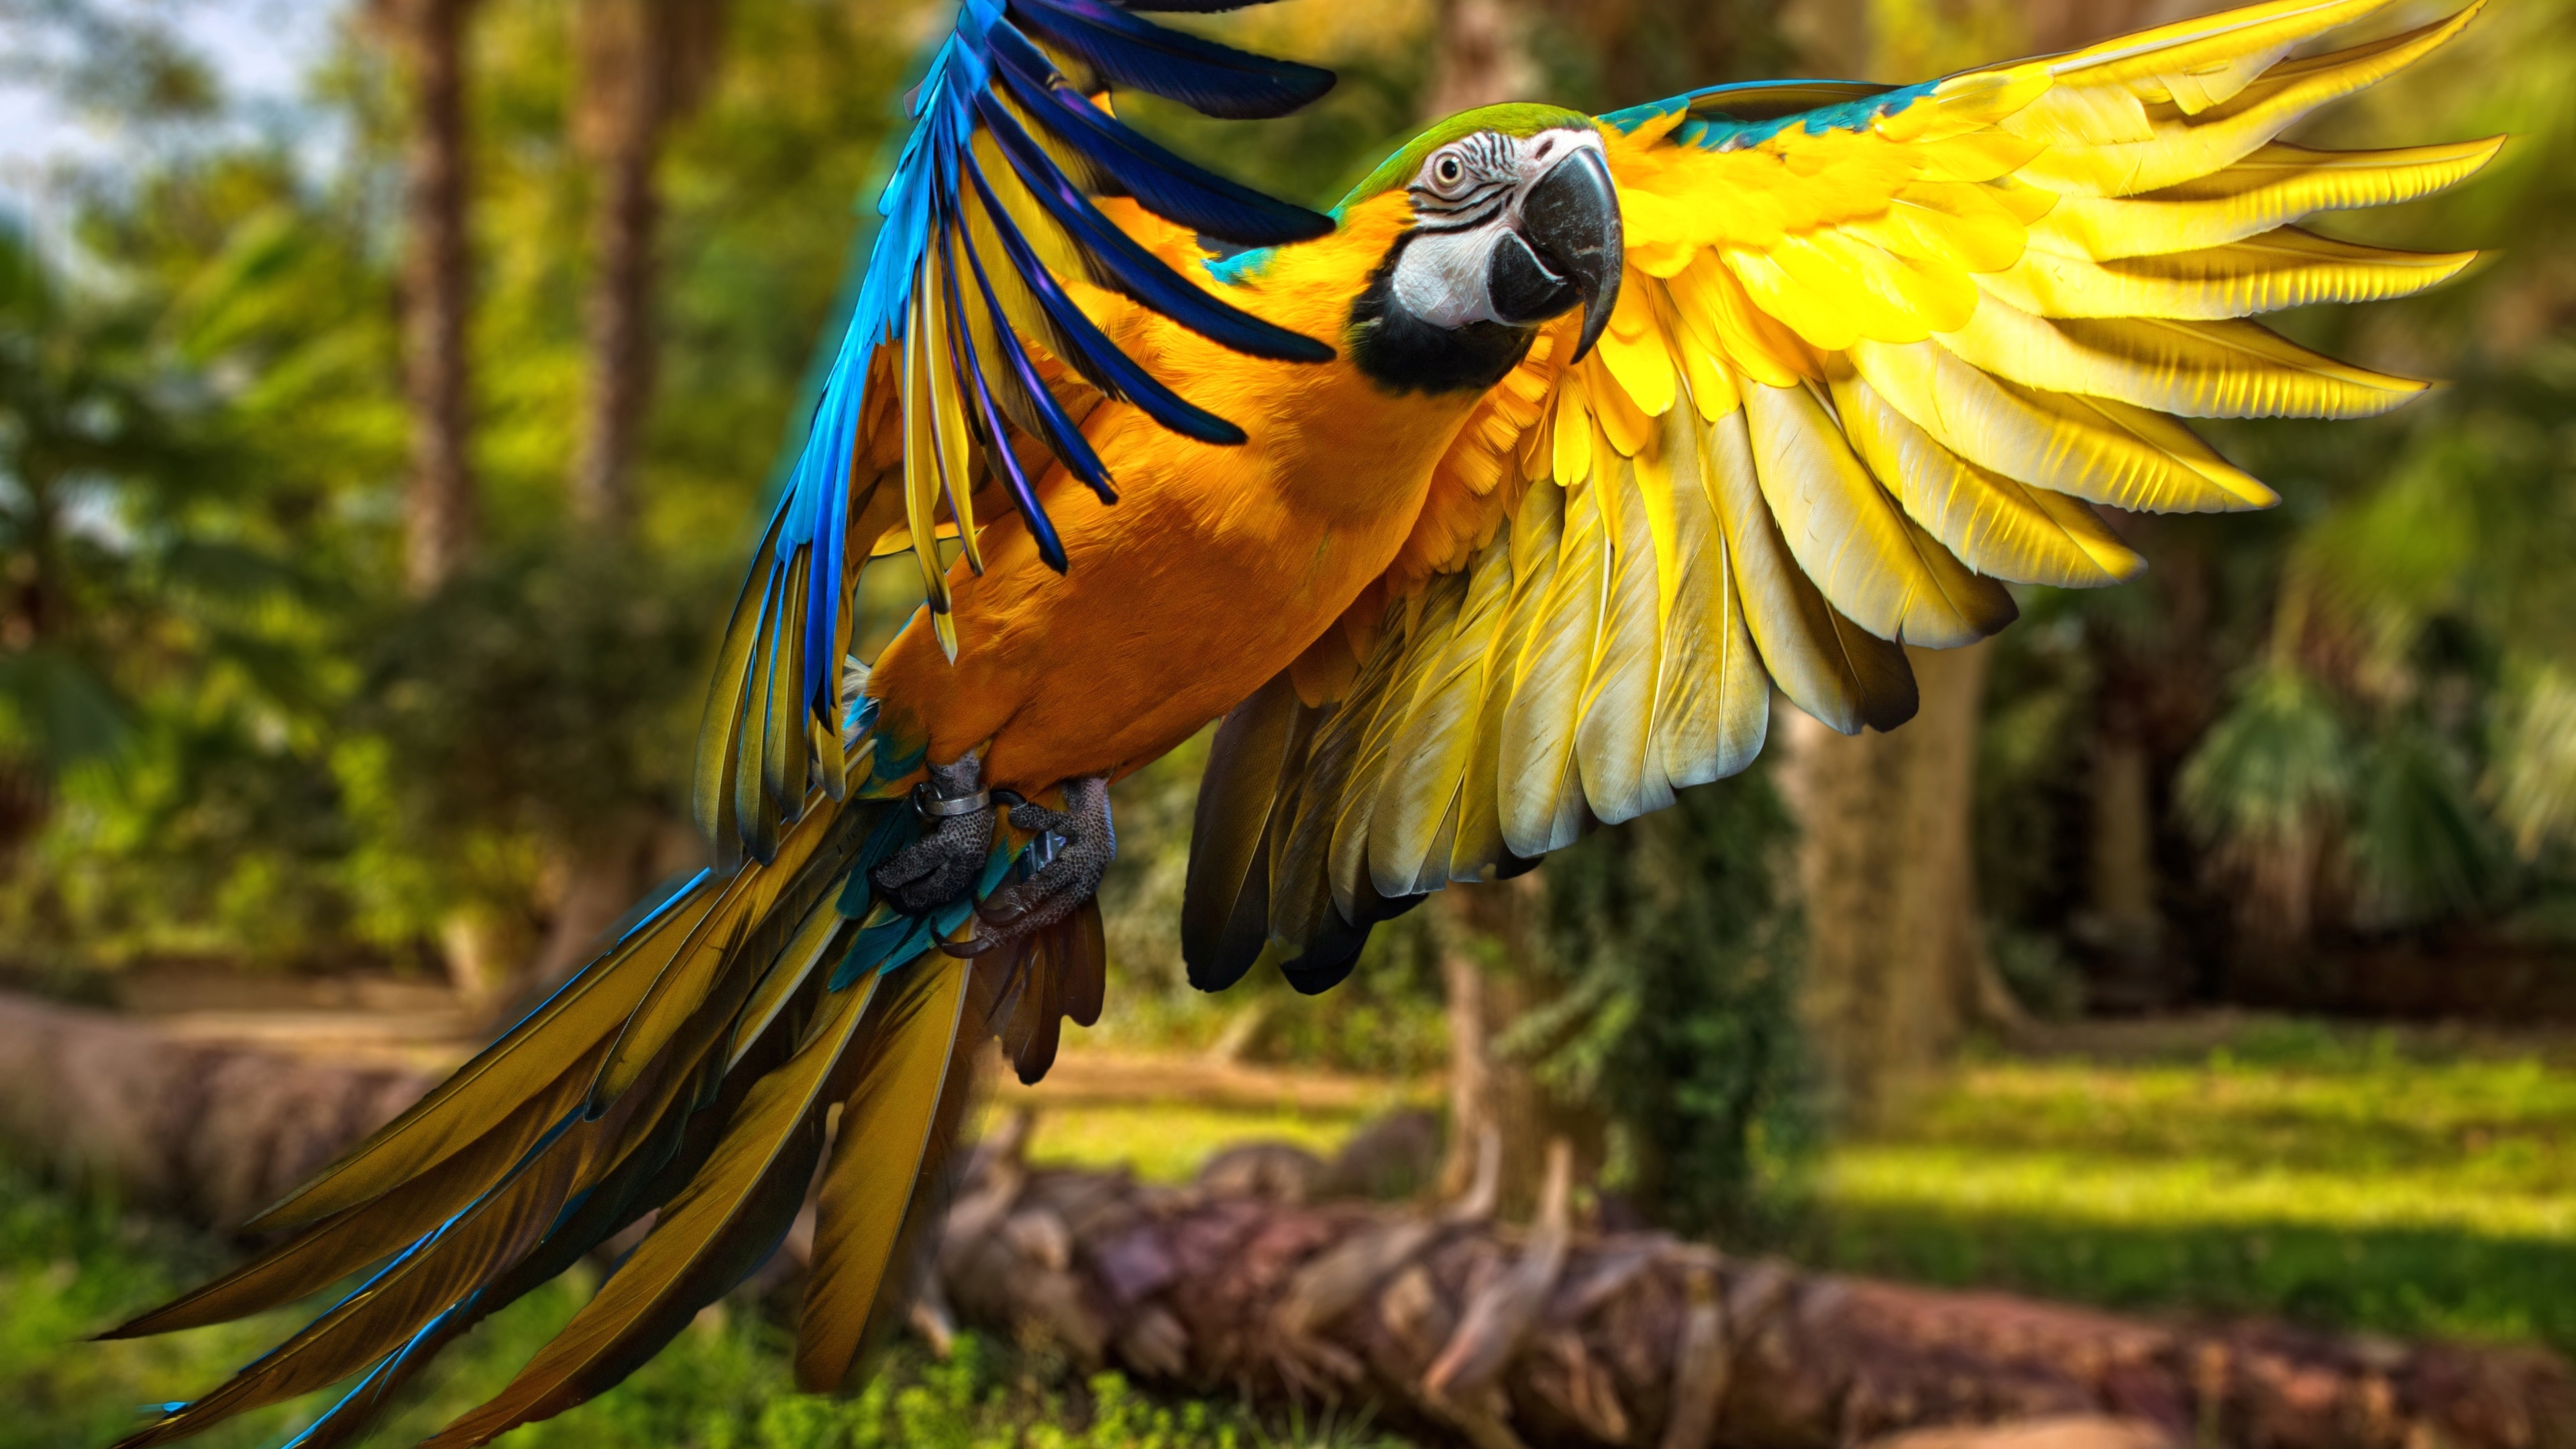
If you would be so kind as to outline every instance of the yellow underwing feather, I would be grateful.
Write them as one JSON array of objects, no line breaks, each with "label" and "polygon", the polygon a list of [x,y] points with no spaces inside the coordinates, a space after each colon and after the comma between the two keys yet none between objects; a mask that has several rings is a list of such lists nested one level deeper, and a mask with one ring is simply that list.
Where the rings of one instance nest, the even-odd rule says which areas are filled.
[{"label": "yellow underwing feather", "polygon": [[1942,446],[1856,376],[1836,379],[1835,396],[1844,424],[1874,474],[1887,482],[1907,514],[1973,569],[1997,578],[2065,587],[2094,587],[2125,580],[2144,568],[2144,561],[2119,541],[2084,503],[1977,467]]},{"label": "yellow underwing feather", "polygon": [[[1610,559],[1597,481],[1568,493],[1555,573],[1534,621],[1536,632],[1520,661],[1509,702],[1502,713],[1498,763],[1501,830],[1512,852],[1533,858],[1571,843],[1580,825],[1574,810],[1577,781],[1572,755],[1584,691],[1598,645]],[[1560,452],[1568,430],[1560,423]]]},{"label": "yellow underwing feather", "polygon": [[1726,544],[1705,488],[1697,487],[1699,431],[1687,413],[1677,411],[1664,420],[1659,451],[1637,463],[1645,490],[1667,492],[1673,532],[1671,602],[1663,627],[1663,666],[1654,713],[1664,775],[1676,789],[1737,774],[1758,752],[1768,716],[1768,683],[1754,659],[1735,592]]},{"label": "yellow underwing feather", "polygon": [[2224,104],[2194,116],[2178,116],[2157,122],[2149,139],[2050,150],[2033,159],[2020,174],[2038,184],[2073,195],[2130,195],[2151,191],[2215,171],[2246,156],[2317,107],[2367,87],[2409,65],[2453,37],[2482,7],[2474,2],[2451,17],[2393,37],[2320,56],[2279,63]]},{"label": "yellow underwing feather", "polygon": [[1512,592],[1508,544],[1495,543],[1455,587],[1461,595],[1441,649],[1433,656],[1412,711],[1388,748],[1388,781],[1408,783],[1394,802],[1383,797],[1371,817],[1368,852],[1378,893],[1390,899],[1432,888],[1449,877],[1450,853],[1442,852],[1434,860],[1434,844],[1465,784],[1496,631],[1505,625]]},{"label": "yellow underwing feather", "polygon": [[2202,250],[2098,262],[2033,249],[2013,269],[1979,278],[1984,289],[2020,311],[2051,318],[2151,317],[2214,320],[2330,302],[2374,301],[2411,295],[2450,279],[2474,259],[2475,253],[2419,254],[2355,245],[2285,227],[2250,240]]},{"label": "yellow underwing feather", "polygon": [[2240,241],[2316,213],[2400,203],[2435,194],[2475,174],[2497,155],[2505,138],[2496,138],[2396,150],[2333,152],[2275,142],[2220,171],[2139,196],[2124,198],[2066,197],[2030,226],[2032,244],[2064,254],[2104,261],[2209,248]]},{"label": "yellow underwing feather", "polygon": [[1655,740],[1662,648],[1656,553],[1633,459],[1596,462],[1595,486],[1624,495],[1608,543],[1598,644],[1582,691],[1573,743],[1573,760],[1591,813],[1606,823],[1617,823],[1669,805],[1674,797]]},{"label": "yellow underwing feather", "polygon": [[1989,296],[1967,327],[1935,339],[1977,369],[2027,386],[2103,397],[2185,417],[2361,417],[2387,411],[2424,392],[2431,384],[2354,367],[2301,347],[2249,321],[2186,322],[2144,317],[2043,319]]},{"label": "yellow underwing feather", "polygon": [[1461,817],[1453,846],[1451,877],[1458,880],[1486,879],[1511,849],[1505,826],[1507,786],[1503,772],[1505,718],[1519,680],[1521,659],[1542,637],[1541,625],[1560,563],[1560,545],[1564,528],[1564,494],[1555,487],[1533,487],[1509,526],[1508,537],[1501,541],[1511,573],[1511,593],[1504,624],[1496,632],[1484,662],[1485,698],[1479,710],[1461,795]]},{"label": "yellow underwing feather", "polygon": [[1704,479],[1724,532],[1750,634],[1773,681],[1802,709],[1843,733],[1855,733],[1867,723],[1887,728],[1912,713],[1909,670],[1897,645],[1855,642],[1832,608],[1792,558],[1764,498],[1744,414],[1738,412],[1714,424],[1703,434]]},{"label": "yellow underwing feather", "polygon": [[2110,422],[2110,414],[2074,399],[2000,382],[1935,344],[1897,348],[1872,345],[1854,349],[1850,356],[1862,378],[1901,413],[1947,448],[1978,465],[2024,483],[2133,510],[2204,512],[2268,506],[2275,496],[2251,476],[2181,458]]},{"label": "yellow underwing feather", "polygon": [[2401,404],[2427,386],[2313,353],[2246,319],[2287,308],[2408,296],[2458,275],[2470,255],[2391,252],[2289,228],[2304,214],[2422,197],[2467,177],[2495,155],[2494,141],[2370,153],[2327,153],[2278,140],[2301,116],[2403,69],[2458,32],[2477,6],[2404,34],[2329,50],[2317,41],[2394,0],[2275,0],[1898,92],[1865,111],[1839,86],[1816,87],[1814,115],[1739,121],[1723,96],[1691,97],[1606,118],[1600,137],[1619,195],[1627,274],[1592,358],[1564,366],[1578,321],[1555,322],[1469,415],[1431,471],[1417,523],[1359,609],[1290,672],[1302,694],[1342,700],[1264,806],[1294,799],[1293,829],[1263,832],[1273,943],[1284,956],[1366,919],[1447,879],[1488,878],[1747,764],[1766,733],[1770,686],[1842,731],[1899,725],[1917,705],[1905,647],[1962,645],[2004,626],[2016,608],[2002,581],[2093,587],[2132,576],[2144,565],[2095,508],[2211,512],[2271,505],[2276,495],[2194,436],[2181,417],[2362,416]]},{"label": "yellow underwing feather", "polygon": [[1850,448],[1839,426],[1808,387],[1773,389],[1756,384],[1746,389],[1745,416],[1762,497],[1798,566],[1839,612],[1879,637],[1945,648],[1977,638],[1948,609],[1906,531],[1902,514]]},{"label": "yellow underwing feather", "polygon": [[1334,900],[1347,917],[1356,914],[1361,880],[1370,872],[1372,821],[1380,812],[1392,817],[1406,813],[1405,795],[1435,792],[1441,784],[1423,775],[1398,772],[1393,746],[1437,673],[1453,635],[1465,593],[1463,580],[1453,575],[1411,600],[1419,612],[1399,628],[1391,623],[1388,634],[1402,637],[1391,679],[1376,693],[1330,845],[1330,869]]}]

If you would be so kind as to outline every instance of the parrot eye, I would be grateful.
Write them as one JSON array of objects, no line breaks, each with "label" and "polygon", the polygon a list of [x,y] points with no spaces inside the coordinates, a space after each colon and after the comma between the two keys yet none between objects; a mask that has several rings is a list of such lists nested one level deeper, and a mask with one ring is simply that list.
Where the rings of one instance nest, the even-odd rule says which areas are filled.
[{"label": "parrot eye", "polygon": [[1459,157],[1453,153],[1439,156],[1433,163],[1432,172],[1435,183],[1444,189],[1457,186],[1465,178],[1465,168]]}]

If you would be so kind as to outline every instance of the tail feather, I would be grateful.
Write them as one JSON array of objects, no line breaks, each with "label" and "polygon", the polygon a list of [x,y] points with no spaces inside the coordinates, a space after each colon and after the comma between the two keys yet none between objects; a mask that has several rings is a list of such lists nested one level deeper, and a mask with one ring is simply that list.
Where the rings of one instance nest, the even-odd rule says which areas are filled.
[{"label": "tail feather", "polygon": [[730,1022],[755,984],[759,970],[770,963],[841,883],[867,834],[870,811],[828,811],[791,829],[770,866],[742,873],[745,887],[709,920],[729,919],[733,938],[718,947],[714,933],[703,930],[693,948],[676,954],[622,1025],[590,1100],[595,1113],[625,1090],[670,1046],[694,1057]]},{"label": "tail feather", "polygon": [[[980,1034],[1008,1028],[1024,1076],[1045,1070],[1065,1019],[1097,1020],[1106,957],[1096,905],[1013,953],[966,962],[934,948],[971,918],[971,901],[914,921],[871,899],[862,857],[903,838],[911,812],[876,801],[830,803],[819,791],[772,858],[725,881],[701,875],[435,1093],[264,1216],[300,1230],[233,1273],[111,1331],[121,1338],[222,1321],[294,1300],[376,1263],[371,1276],[302,1330],[210,1392],[140,1427],[118,1449],[155,1449],[243,1412],[355,1376],[353,1385],[290,1449],[334,1449],[365,1430],[446,1344],[658,1208],[654,1227],[596,1295],[502,1392],[429,1442],[444,1449],[476,1444],[579,1403],[616,1384],[773,1252],[815,1181],[830,1106],[842,1103],[840,1138],[827,1175],[798,1370],[806,1382],[843,1385],[908,1304],[918,1245],[945,1205],[945,1163],[968,1104]],[[988,894],[1021,862],[1021,842],[999,841],[974,895]]]},{"label": "tail feather", "polygon": [[[639,925],[606,956],[576,976],[519,1024],[392,1122],[245,1226],[253,1230],[299,1228],[377,1197],[396,1185],[415,1186],[425,1171],[508,1130],[517,1143],[498,1170],[586,1097],[608,1038],[622,1027],[671,956],[684,948],[733,887],[703,873]],[[589,1071],[565,1071],[566,1064],[586,1061]]]},{"label": "tail feather", "polygon": [[618,1382],[668,1342],[700,1308],[726,1292],[771,1253],[801,1206],[821,1151],[825,1090],[879,986],[873,977],[857,989],[825,996],[791,1060],[753,1085],[710,1157],[662,1213],[650,1233],[600,1290],[498,1396],[427,1441],[431,1449],[464,1449],[578,1404]]},{"label": "tail feather", "polygon": [[[552,1092],[529,1100],[477,1149],[456,1153],[423,1172],[404,1192],[382,1196],[336,1214],[303,1233],[287,1238],[232,1271],[173,1301],[98,1335],[103,1339],[128,1339],[225,1322],[272,1309],[312,1294],[383,1258],[391,1247],[410,1243],[431,1232],[456,1212],[456,1203],[478,1200],[512,1168],[510,1156],[525,1157],[518,1120],[561,1122],[564,1112],[551,1111],[558,1097]],[[566,1075],[587,1078],[597,1058],[583,1058],[567,1069]]]},{"label": "tail feather", "polygon": [[798,1383],[815,1391],[841,1388],[862,1356],[873,1307],[879,1302],[915,1191],[930,1161],[943,1106],[954,1110],[966,1095],[960,1082],[952,1092],[953,1070],[972,1054],[960,1049],[968,1034],[985,1030],[983,1014],[971,1007],[976,980],[992,977],[968,961],[935,952],[901,971],[875,1018],[865,1053],[855,1058],[829,1168],[822,1183],[814,1251],[796,1358]]}]

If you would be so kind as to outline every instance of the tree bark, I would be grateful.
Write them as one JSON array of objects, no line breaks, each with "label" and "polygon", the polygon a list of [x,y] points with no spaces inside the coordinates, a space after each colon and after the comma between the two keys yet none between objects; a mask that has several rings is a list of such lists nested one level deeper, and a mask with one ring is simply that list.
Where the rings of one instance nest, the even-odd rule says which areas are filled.
[{"label": "tree bark", "polygon": [[[1652,1235],[1595,1236],[1572,1228],[1570,1153],[1555,1147],[1532,1228],[1497,1224],[1489,1173],[1466,1198],[1438,1211],[1311,1199],[1339,1170],[1275,1147],[1251,1174],[1229,1152],[1193,1188],[1150,1188],[1121,1173],[1033,1169],[1024,1161],[1033,1118],[1010,1117],[968,1160],[913,1317],[936,1343],[959,1322],[1059,1347],[1084,1364],[1195,1392],[1240,1392],[1270,1403],[1374,1404],[1380,1421],[1478,1445],[1826,1449],[1896,1432],[2074,1415],[2116,1415],[2170,1444],[2231,1443],[2274,1449],[2556,1449],[2576,1443],[2576,1376],[2547,1352],[2337,1338],[2260,1324],[2177,1327],[1995,1295],[1950,1293],[1816,1274]],[[14,1150],[206,1225],[237,1223],[432,1085],[428,1078],[184,1041],[113,1016],[0,993],[0,1137]]]},{"label": "tree bark", "polygon": [[1446,1157],[1439,1176],[1444,1193],[1466,1193],[1490,1141],[1496,1155],[1497,1199],[1508,1212],[1527,1212],[1539,1199],[1550,1137],[1574,1140],[1586,1171],[1598,1166],[1603,1129],[1597,1114],[1547,1091],[1525,1061],[1502,1049],[1500,1040],[1542,997],[1538,956],[1543,882],[1534,874],[1504,883],[1452,885],[1444,894],[1437,921],[1450,1050],[1450,1112]]},{"label": "tree bark", "polygon": [[404,578],[415,597],[435,592],[464,564],[474,545],[479,507],[470,456],[471,382],[468,336],[471,302],[468,149],[465,106],[465,35],[476,0],[378,0],[374,14],[393,36],[410,85],[412,113],[406,160],[406,252],[401,293],[405,387],[411,418],[411,471],[405,498]]},{"label": "tree bark", "polygon": [[1429,117],[1441,117],[1479,107],[1528,97],[1537,78],[1526,47],[1529,16],[1516,0],[1441,0],[1438,48],[1424,110]]},{"label": "tree bark", "polygon": [[416,1100],[436,1078],[408,1071],[322,1064],[241,1047],[181,1041],[125,1018],[0,992],[0,1143],[64,1177],[113,1190],[126,1201],[205,1226],[230,1227],[281,1196],[341,1150]]},{"label": "tree bark", "polygon": [[2576,1380],[2546,1352],[2390,1345],[2250,1323],[2186,1329],[1994,1295],[1950,1293],[1808,1273],[1654,1235],[1586,1236],[1569,1231],[1562,1150],[1535,1227],[1521,1231],[1491,1222],[1489,1198],[1434,1217],[1415,1210],[1259,1198],[1211,1188],[1155,1189],[1118,1174],[1027,1168],[1025,1117],[996,1134],[969,1165],[918,1318],[937,1340],[948,1318],[1066,1348],[1081,1362],[1196,1391],[1238,1391],[1272,1403],[1368,1403],[1380,1421],[1478,1445],[1836,1447],[1902,1431],[2085,1415],[2116,1417],[2147,1429],[2146,1442],[2247,1444],[2273,1449],[2391,1449],[2422,1444],[2527,1449],[2576,1443]]},{"label": "tree bark", "polygon": [[710,79],[723,14],[720,0],[580,0],[574,11],[580,91],[574,113],[576,143],[598,168],[589,228],[593,272],[586,304],[589,374],[570,492],[573,515],[597,536],[622,536],[630,527],[634,509],[633,478],[640,430],[653,389],[656,339],[652,308],[661,202],[655,174],[666,129],[696,103]]},{"label": "tree bark", "polygon": [[1782,789],[1802,827],[1799,860],[1809,943],[1801,1006],[1825,1074],[1829,1110],[1840,1120],[1862,1125],[1878,1122],[1937,1068],[1970,1022],[2013,1013],[1987,962],[1973,864],[1974,771],[1989,646],[1943,651],[1909,650],[1922,700],[1917,717],[1894,732],[1841,736],[1803,713],[1788,713]]}]

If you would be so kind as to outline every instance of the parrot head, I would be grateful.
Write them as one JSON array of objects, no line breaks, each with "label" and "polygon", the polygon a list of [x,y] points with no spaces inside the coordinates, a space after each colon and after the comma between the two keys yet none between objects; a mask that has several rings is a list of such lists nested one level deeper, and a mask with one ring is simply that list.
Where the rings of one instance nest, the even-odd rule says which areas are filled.
[{"label": "parrot head", "polygon": [[1353,308],[1348,335],[1354,357],[1378,382],[1405,391],[1482,391],[1519,363],[1540,327],[1581,306],[1583,318],[1574,359],[1589,353],[1615,307],[1623,266],[1623,236],[1618,197],[1595,121],[1579,112],[1517,103],[1469,111],[1432,127],[1377,169],[1342,205],[1345,216],[1357,206],[1405,207],[1408,215]]}]

